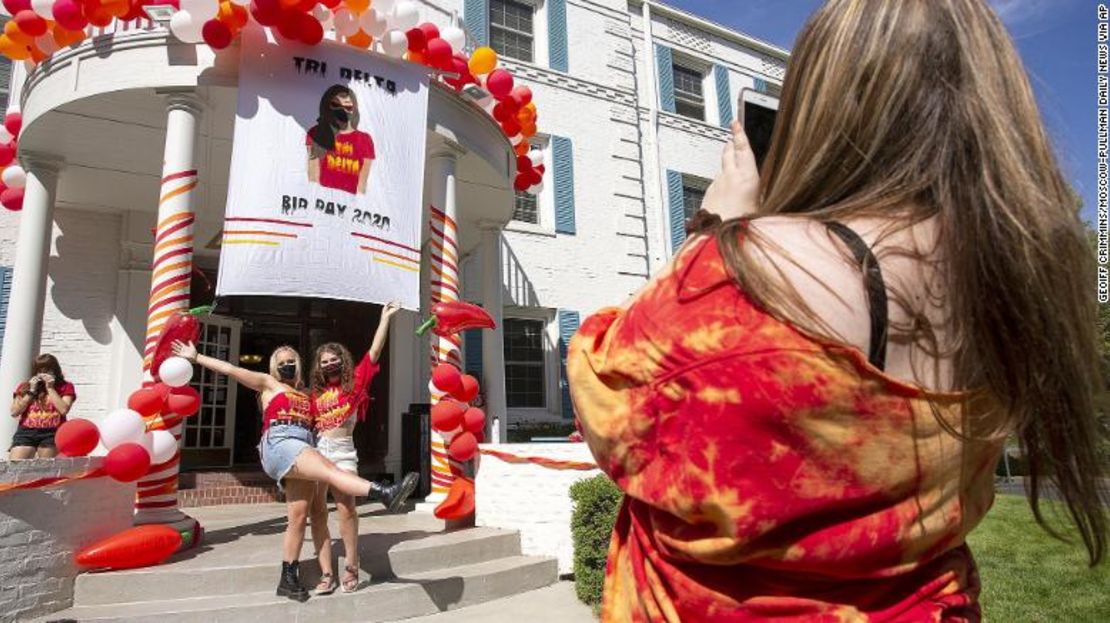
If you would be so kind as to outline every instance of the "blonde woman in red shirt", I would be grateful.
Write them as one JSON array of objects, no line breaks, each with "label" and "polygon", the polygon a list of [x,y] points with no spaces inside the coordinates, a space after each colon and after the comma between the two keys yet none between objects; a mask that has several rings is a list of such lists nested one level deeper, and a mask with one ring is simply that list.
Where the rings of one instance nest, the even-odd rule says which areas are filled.
[{"label": "blonde woman in red shirt", "polygon": [[[387,340],[390,321],[400,308],[395,302],[383,307],[378,326],[369,349],[356,367],[348,349],[339,343],[324,344],[317,349],[311,376],[313,406],[316,414],[317,451],[340,469],[358,474],[358,458],[353,438],[354,427],[364,420],[369,407],[369,385],[380,369],[378,361]],[[330,536],[327,521],[327,497],[330,488],[338,510],[340,531],[345,551],[345,567],[341,585],[344,592],[353,592],[359,583],[358,513],[353,496],[331,488],[325,481],[317,485],[311,513],[312,534],[322,572],[321,580],[316,590],[320,595],[333,593],[337,586],[333,578]]]}]

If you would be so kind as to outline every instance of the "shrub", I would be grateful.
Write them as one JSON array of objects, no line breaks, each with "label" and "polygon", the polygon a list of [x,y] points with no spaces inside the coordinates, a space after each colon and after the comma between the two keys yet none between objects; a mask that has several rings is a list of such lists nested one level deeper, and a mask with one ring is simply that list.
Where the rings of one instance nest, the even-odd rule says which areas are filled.
[{"label": "shrub", "polygon": [[575,429],[573,422],[525,422],[509,427],[508,434],[508,443],[528,443],[535,437],[552,437],[567,438]]},{"label": "shrub", "polygon": [[619,488],[605,475],[599,475],[593,478],[580,481],[571,486],[570,493],[574,506],[571,522],[574,551],[574,572],[577,597],[585,603],[596,607],[601,602],[609,543],[623,495]]}]

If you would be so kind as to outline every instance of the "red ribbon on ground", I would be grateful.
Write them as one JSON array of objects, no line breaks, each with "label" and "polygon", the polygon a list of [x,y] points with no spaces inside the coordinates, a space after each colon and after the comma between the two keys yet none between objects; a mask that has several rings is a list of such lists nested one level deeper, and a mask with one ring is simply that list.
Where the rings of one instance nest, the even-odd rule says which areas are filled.
[{"label": "red ribbon on ground", "polygon": [[21,483],[14,483],[0,484],[0,493],[16,490],[33,489],[49,487],[83,479],[102,477],[107,475],[103,467],[91,470],[79,475],[74,476],[43,478]]},{"label": "red ribbon on ground", "polygon": [[528,463],[555,470],[576,470],[585,471],[599,469],[595,463],[588,462],[559,460],[535,456],[521,456],[486,448],[480,449],[481,454],[493,457],[512,464],[523,464]]}]

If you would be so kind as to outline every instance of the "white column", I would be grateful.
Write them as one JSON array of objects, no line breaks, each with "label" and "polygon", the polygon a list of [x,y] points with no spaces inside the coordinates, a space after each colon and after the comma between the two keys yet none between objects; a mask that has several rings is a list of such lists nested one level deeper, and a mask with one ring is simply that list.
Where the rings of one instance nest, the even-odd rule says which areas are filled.
[{"label": "white column", "polygon": [[500,420],[497,429],[499,439],[486,438],[493,443],[506,443],[508,430],[504,356],[502,247],[501,226],[494,224],[483,224],[481,243],[481,294],[483,307],[493,318],[497,325],[496,330],[482,330],[482,386],[486,397],[487,432],[491,432],[494,418]]},{"label": "white column", "polygon": [[[60,158],[39,154],[23,154],[21,160],[27,174],[23,209],[21,213],[15,258],[12,287],[9,299],[0,365],[0,397],[10,397],[16,387],[30,375],[32,362],[39,352],[46,288],[47,267],[52,237],[53,215],[58,174],[63,163]],[[0,418],[0,443],[6,453],[18,422],[7,415],[6,410]]]}]

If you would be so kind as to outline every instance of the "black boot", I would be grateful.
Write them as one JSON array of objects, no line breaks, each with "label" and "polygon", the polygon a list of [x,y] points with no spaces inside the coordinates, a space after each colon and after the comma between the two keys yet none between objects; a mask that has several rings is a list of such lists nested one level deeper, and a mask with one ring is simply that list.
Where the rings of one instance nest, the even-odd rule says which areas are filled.
[{"label": "black boot", "polygon": [[276,591],[276,595],[286,597],[301,602],[307,601],[309,597],[309,592],[301,585],[299,577],[299,561],[283,562],[281,577]]},{"label": "black boot", "polygon": [[372,482],[369,494],[372,499],[376,499],[382,502],[389,512],[395,512],[400,509],[415,490],[419,480],[419,473],[411,472],[404,476],[400,483],[386,484]]}]

